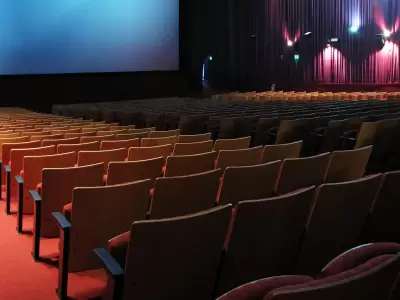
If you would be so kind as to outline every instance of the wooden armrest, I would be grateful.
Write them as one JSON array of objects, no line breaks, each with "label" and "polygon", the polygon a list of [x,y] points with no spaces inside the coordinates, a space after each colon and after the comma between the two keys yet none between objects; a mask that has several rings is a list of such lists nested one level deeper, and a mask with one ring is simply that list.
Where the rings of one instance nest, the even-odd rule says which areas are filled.
[{"label": "wooden armrest", "polygon": [[71,224],[65,217],[62,213],[58,212],[53,212],[52,215],[55,220],[56,221],[59,228],[65,231],[66,229],[70,229],[71,225]]},{"label": "wooden armrest", "polygon": [[23,182],[24,182],[22,177],[20,175],[16,175],[18,176],[15,176],[15,178],[18,184],[23,184]]},{"label": "wooden armrest", "polygon": [[10,173],[11,171],[11,167],[10,169],[9,165],[4,165],[4,168],[5,172]]},{"label": "wooden armrest", "polygon": [[34,201],[35,202],[39,202],[41,201],[41,197],[37,191],[35,190],[30,190],[29,192],[32,197]]},{"label": "wooden armrest", "polygon": [[116,277],[124,275],[124,271],[117,261],[114,258],[106,249],[102,248],[97,248],[93,250],[104,266],[106,270],[111,276]]}]

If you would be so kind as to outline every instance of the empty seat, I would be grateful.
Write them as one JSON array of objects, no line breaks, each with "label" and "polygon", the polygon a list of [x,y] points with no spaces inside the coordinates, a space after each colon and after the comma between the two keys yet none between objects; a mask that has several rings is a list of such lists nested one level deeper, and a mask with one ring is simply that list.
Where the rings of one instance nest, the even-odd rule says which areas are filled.
[{"label": "empty seat", "polygon": [[110,162],[108,171],[107,176],[107,185],[112,185],[131,182],[137,181],[139,180],[150,179],[153,187],[157,178],[161,176],[162,172],[162,168],[166,160],[162,157],[157,157],[159,158],[155,158],[144,160],[121,162]]},{"label": "empty seat", "polygon": [[80,142],[83,143],[87,143],[96,141],[101,143],[102,141],[115,140],[116,136],[112,134],[111,135],[99,136],[85,136],[81,137]]},{"label": "empty seat", "polygon": [[336,151],[332,153],[331,159],[325,179],[325,182],[328,183],[341,182],[354,180],[358,179],[364,176],[367,164],[371,154],[372,150],[372,146],[366,146],[368,147],[361,148],[354,150],[340,151]]},{"label": "empty seat", "polygon": [[149,135],[149,138],[154,138],[171,137],[175,137],[179,135],[180,131],[179,129],[175,129],[177,130],[161,131],[151,131]]},{"label": "empty seat", "polygon": [[149,131],[145,131],[147,132],[137,133],[129,133],[117,134],[116,136],[116,140],[122,140],[137,139],[141,140],[143,138],[148,138],[149,134]]},{"label": "empty seat", "polygon": [[53,134],[64,134],[64,135],[68,133],[81,133],[81,129],[79,128],[71,128],[73,129],[69,128],[71,129],[67,129],[59,130],[60,129],[54,130],[53,128],[52,133]]},{"label": "empty seat", "polygon": [[174,155],[191,155],[204,153],[209,152],[211,152],[213,149],[214,142],[211,140],[208,141],[188,143],[177,143],[174,145],[174,149],[173,151]]},{"label": "empty seat", "polygon": [[[36,190],[37,186],[42,182],[42,170],[45,168],[62,168],[73,167],[76,162],[76,154],[72,152],[68,153],[36,156],[25,156],[23,160],[23,175],[22,172],[20,178],[15,178],[19,186],[18,207],[18,222],[17,229],[19,233],[23,233],[23,214],[32,214],[34,210],[34,206],[29,191],[32,190]],[[17,149],[12,151],[12,156],[14,151],[19,151]]]},{"label": "empty seat", "polygon": [[[71,204],[64,207],[64,212],[70,219],[68,220],[59,212],[52,213],[60,229],[60,259],[58,271],[59,281],[58,289],[62,299],[67,299],[68,272],[78,272],[101,268],[101,263],[93,254],[93,248],[106,247],[109,240],[114,237],[128,230],[133,222],[146,219],[146,211],[148,207],[149,198],[150,180],[145,180],[127,184],[110,186],[94,187],[79,187],[74,189]],[[66,231],[71,234],[65,234]]]},{"label": "empty seat", "polygon": [[100,150],[100,143],[98,142],[89,142],[91,143],[71,144],[62,144],[57,146],[57,152],[60,153],[64,153],[73,152],[77,153],[80,151],[93,151]]},{"label": "empty seat", "polygon": [[52,213],[56,211],[62,211],[64,206],[71,202],[71,198],[74,188],[79,187],[89,187],[102,186],[104,169],[103,163],[80,167],[56,168],[44,168],[42,174],[42,182],[39,189],[34,190],[30,190],[30,194],[33,199],[35,204],[34,215],[33,250],[32,252],[35,260],[40,259],[40,237],[48,237],[46,238],[58,237],[60,232],[52,217]]},{"label": "empty seat", "polygon": [[103,131],[97,131],[97,136],[103,136],[114,135],[126,133],[129,130],[121,129],[123,130]]},{"label": "empty seat", "polygon": [[188,135],[180,135],[179,134],[177,143],[196,143],[210,141],[211,139],[211,133],[204,133],[206,134]]},{"label": "empty seat", "polygon": [[150,211],[150,215],[152,219],[156,219],[182,216],[187,214],[200,212],[200,211],[212,208],[214,205],[219,185],[219,181],[222,173],[220,169],[215,170],[199,174],[185,176],[157,178],[155,186]]},{"label": "empty seat", "polygon": [[92,165],[98,163],[103,162],[105,170],[104,174],[107,174],[108,168],[108,163],[116,161],[124,161],[127,156],[127,149],[122,148],[122,149],[105,150],[95,151],[80,151],[78,154],[78,166]]},{"label": "empty seat", "polygon": [[108,140],[110,141],[105,140],[101,142],[101,150],[108,150],[125,148],[128,149],[132,147],[139,147],[140,145],[140,140],[138,139],[133,139],[129,140]]},{"label": "empty seat", "polygon": [[253,200],[271,197],[273,196],[278,176],[281,162],[277,161],[264,164],[251,166],[227,167],[224,173],[223,178],[218,197],[218,203],[222,205],[230,203],[235,207],[240,201],[249,200]]},{"label": "empty seat", "polygon": [[311,187],[303,190],[273,198],[239,202],[232,217],[231,226],[232,231],[228,239],[226,253],[222,262],[222,268],[218,291],[220,295],[231,289],[260,278],[281,274],[288,274],[293,268],[304,231],[314,195],[314,188]]},{"label": "empty seat", "polygon": [[65,138],[71,138],[80,137],[78,138],[89,136],[96,136],[96,131],[91,131],[93,132],[77,133],[66,133],[64,134]]},{"label": "empty seat", "polygon": [[171,144],[175,144],[176,140],[176,136],[173,136],[171,137],[150,138],[142,138],[141,141],[141,147],[150,147],[166,145]]},{"label": "empty seat", "polygon": [[176,155],[167,157],[165,169],[165,177],[182,176],[194,174],[209,171],[214,169],[215,160],[217,155],[215,151],[210,152],[206,153],[191,155]]},{"label": "empty seat", "polygon": [[319,187],[316,193],[317,197],[314,201],[312,212],[307,227],[304,239],[300,251],[296,269],[297,272],[303,274],[312,274],[317,272],[334,257],[356,245],[361,237],[365,223],[381,184],[381,175],[380,174],[350,182],[324,184]]},{"label": "empty seat", "polygon": [[287,193],[302,188],[312,186],[318,186],[323,183],[330,160],[330,153],[320,154],[320,155],[303,158],[285,159],[282,164],[279,178],[276,189],[276,194],[279,195]]},{"label": "empty seat", "polygon": [[399,217],[400,209],[400,204],[398,200],[400,193],[400,186],[399,182],[400,178],[400,172],[396,171],[383,174],[383,178],[379,193],[375,201],[371,212],[363,235],[362,242],[400,242],[400,221]]},{"label": "empty seat", "polygon": [[301,150],[302,146],[302,141],[298,141],[293,143],[283,144],[267,145],[265,146],[262,154],[261,163],[265,163],[278,160],[282,160],[290,158],[298,158],[300,155]]},{"label": "empty seat", "polygon": [[262,145],[258,147],[245,149],[235,150],[220,150],[216,162],[216,168],[220,168],[223,170],[228,167],[235,166],[248,166],[255,165],[260,163],[261,156],[263,149]]},{"label": "empty seat", "polygon": [[128,156],[128,160],[131,161],[145,160],[154,158],[163,157],[164,157],[165,160],[171,153],[173,148],[173,144],[168,144],[166,145],[150,147],[132,147],[129,149]]},{"label": "empty seat", "polygon": [[80,138],[76,137],[78,138],[59,139],[43,139],[42,142],[42,146],[48,146],[53,145],[55,146],[69,144],[77,144],[80,142]]},{"label": "empty seat", "polygon": [[200,300],[213,298],[213,291],[225,236],[229,223],[231,212],[231,206],[223,206],[199,213],[166,220],[137,222],[132,225],[131,231],[110,241],[109,246],[111,255],[104,249],[95,249],[96,253],[103,262],[105,267],[112,266],[108,262],[123,268],[125,275],[118,277],[110,277],[106,288],[114,293],[109,296],[122,295],[121,299],[160,299],[166,296],[172,299],[185,299]]},{"label": "empty seat", "polygon": [[214,147],[214,150],[218,152],[221,150],[237,150],[249,148],[251,139],[251,137],[243,137],[245,138],[231,139],[220,139],[216,140]]}]

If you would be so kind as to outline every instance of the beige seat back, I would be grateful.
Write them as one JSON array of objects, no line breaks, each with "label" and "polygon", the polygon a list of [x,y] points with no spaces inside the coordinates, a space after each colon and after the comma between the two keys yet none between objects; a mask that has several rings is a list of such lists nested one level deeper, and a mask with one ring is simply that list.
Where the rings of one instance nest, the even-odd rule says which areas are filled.
[{"label": "beige seat back", "polygon": [[236,166],[248,166],[255,165],[260,163],[261,156],[263,149],[262,145],[258,147],[245,149],[235,150],[220,150],[216,162],[216,168],[220,168],[224,171],[227,167]]},{"label": "beige seat back", "polygon": [[119,149],[123,148],[128,149],[132,147],[139,147],[140,145],[140,139],[136,138],[137,139],[125,140],[103,140],[101,143],[101,150],[106,150]]},{"label": "beige seat back", "polygon": [[141,141],[141,147],[150,147],[166,145],[171,144],[175,144],[177,137],[175,136],[173,136],[171,137],[150,138],[142,138]]},{"label": "beige seat back", "polygon": [[249,200],[253,200],[267,198],[273,196],[280,169],[281,161],[277,161],[264,164],[251,166],[229,167],[225,170],[218,198],[218,204],[223,205],[230,203],[235,207],[240,201]]},{"label": "beige seat back", "polygon": [[135,161],[119,162],[110,162],[107,177],[107,185],[112,185],[131,182],[137,181],[139,180],[150,179],[153,187],[157,178],[161,176],[162,172],[162,168],[165,161],[163,157],[160,157],[151,159]]},{"label": "beige seat back", "polygon": [[89,142],[91,143],[71,144],[61,144],[57,146],[57,149],[58,153],[64,153],[73,152],[77,153],[80,151],[95,151],[100,150],[100,143],[98,142]]},{"label": "beige seat back", "polygon": [[161,131],[151,131],[149,135],[149,138],[155,138],[172,137],[177,137],[179,135],[180,131],[180,129],[175,129],[177,130]]},{"label": "beige seat back", "polygon": [[91,165],[102,162],[104,163],[104,174],[107,174],[108,170],[108,163],[116,161],[124,161],[127,156],[127,149],[122,148],[122,149],[105,150],[93,151],[80,151],[78,154],[78,165],[80,166]]},{"label": "beige seat back", "polygon": [[43,139],[42,142],[42,146],[48,146],[53,145],[57,147],[58,145],[69,144],[75,144],[79,143],[80,139],[81,138],[70,138],[68,139]]},{"label": "beige seat back", "polygon": [[214,167],[216,156],[216,151],[201,154],[189,155],[169,156],[166,161],[165,176],[167,177],[182,176],[200,173],[209,171],[214,169]]},{"label": "beige seat back", "polygon": [[[146,219],[146,214],[149,203],[149,191],[151,187],[151,180],[145,180],[127,184],[98,187],[80,187],[74,189],[72,203],[70,253],[68,271],[75,272],[101,268],[101,263],[93,253],[93,248],[106,247],[110,239],[128,230],[133,222]],[[61,238],[60,245],[64,242]]]},{"label": "beige seat back", "polygon": [[128,160],[131,161],[145,160],[154,158],[163,157],[164,157],[165,160],[171,153],[173,148],[173,144],[166,144],[168,145],[149,147],[132,147],[129,149],[128,156]]},{"label": "beige seat back", "polygon": [[251,139],[251,137],[243,137],[245,138],[231,139],[220,139],[216,140],[214,147],[214,150],[218,152],[221,150],[234,150],[245,149],[249,148]]},{"label": "beige seat back", "polygon": [[206,134],[188,135],[180,135],[179,134],[177,143],[196,143],[210,141],[211,139],[211,133],[204,133]]},{"label": "beige seat back", "polygon": [[157,178],[152,201],[150,214],[152,219],[156,219],[174,217],[202,211],[213,207],[216,199],[220,178],[222,174],[221,170],[217,169],[205,173],[185,176]]},{"label": "beige seat back", "polygon": [[261,160],[261,163],[264,163],[279,160],[283,160],[289,158],[297,158],[300,156],[300,152],[302,147],[302,141],[297,141],[299,142],[288,143],[290,144],[284,144],[266,145],[264,148]]},{"label": "beige seat back", "polygon": [[179,143],[179,142],[174,145],[174,149],[173,151],[174,155],[191,155],[204,153],[212,151],[214,142],[212,140],[208,140],[208,141],[197,142],[189,143],[191,142],[183,143]]}]

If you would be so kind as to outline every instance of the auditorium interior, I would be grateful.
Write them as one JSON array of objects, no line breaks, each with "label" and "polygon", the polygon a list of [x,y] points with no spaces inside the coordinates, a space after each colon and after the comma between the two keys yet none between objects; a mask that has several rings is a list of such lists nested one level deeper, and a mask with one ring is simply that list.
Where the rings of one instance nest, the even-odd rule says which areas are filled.
[{"label": "auditorium interior", "polygon": [[0,300],[187,300],[400,300],[400,2],[396,0],[151,0],[39,2],[3,0],[0,7]]}]

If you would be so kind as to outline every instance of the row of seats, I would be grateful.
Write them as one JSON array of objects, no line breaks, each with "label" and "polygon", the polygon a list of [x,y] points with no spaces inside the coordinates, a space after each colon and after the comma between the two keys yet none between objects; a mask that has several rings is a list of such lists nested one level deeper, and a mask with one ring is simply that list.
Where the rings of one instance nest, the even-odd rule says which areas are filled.
[{"label": "row of seats", "polygon": [[[154,299],[169,295],[179,298],[205,299],[225,292],[240,285],[256,279],[293,272],[297,274],[314,274],[338,254],[362,242],[377,241],[381,238],[396,238],[396,190],[399,177],[397,172],[361,178],[372,149],[367,147],[349,151],[341,151],[298,159],[302,142],[249,148],[250,139],[246,138],[246,146],[234,146],[245,139],[225,141],[232,148],[215,152],[183,156],[174,154],[172,144],[167,144],[168,152],[164,155],[126,162],[127,150],[142,149],[146,156],[154,147],[126,147],[119,161],[102,159],[81,165],[78,158],[86,152],[80,149],[64,153],[56,153],[56,147],[39,144],[32,149],[27,149],[22,146],[11,149],[11,165],[5,165],[5,182],[17,202],[18,226],[22,233],[22,221],[28,217],[22,213],[31,204],[33,216],[33,255],[36,260],[44,261],[39,249],[43,239],[59,240],[59,280],[58,293],[63,300],[67,297],[68,273],[100,268],[103,263],[111,276],[103,283],[106,290],[105,298],[112,297]],[[4,123],[14,123],[15,119],[22,123],[45,122],[58,117],[25,113],[21,116],[14,113],[14,120],[4,115]],[[190,175],[165,177],[169,161],[177,160],[176,171],[194,173]],[[113,165],[126,170],[131,177],[118,181],[122,171],[116,171],[112,177],[110,172]],[[231,192],[222,203],[216,201],[222,194],[229,179]],[[22,169],[12,161],[13,152],[22,154]],[[204,172],[202,162],[198,157],[211,157],[208,172]],[[157,165],[155,175],[149,176],[150,163]],[[284,178],[288,183],[283,190],[276,190]],[[188,144],[205,143],[195,140],[200,137],[192,136]],[[52,153],[36,153],[28,151],[42,151],[52,148]],[[60,123],[69,123],[72,119],[58,118]],[[8,185],[15,182],[16,194]],[[224,173],[214,165],[217,158],[217,166],[225,168]],[[2,145],[4,157],[8,143]],[[334,179],[326,180],[328,171]],[[262,153],[268,162],[261,161]],[[82,126],[83,120],[74,120]],[[57,148],[70,145],[57,144]],[[109,177],[118,178],[113,183]],[[169,132],[175,137],[178,132]],[[100,151],[118,151],[122,149]]]}]

